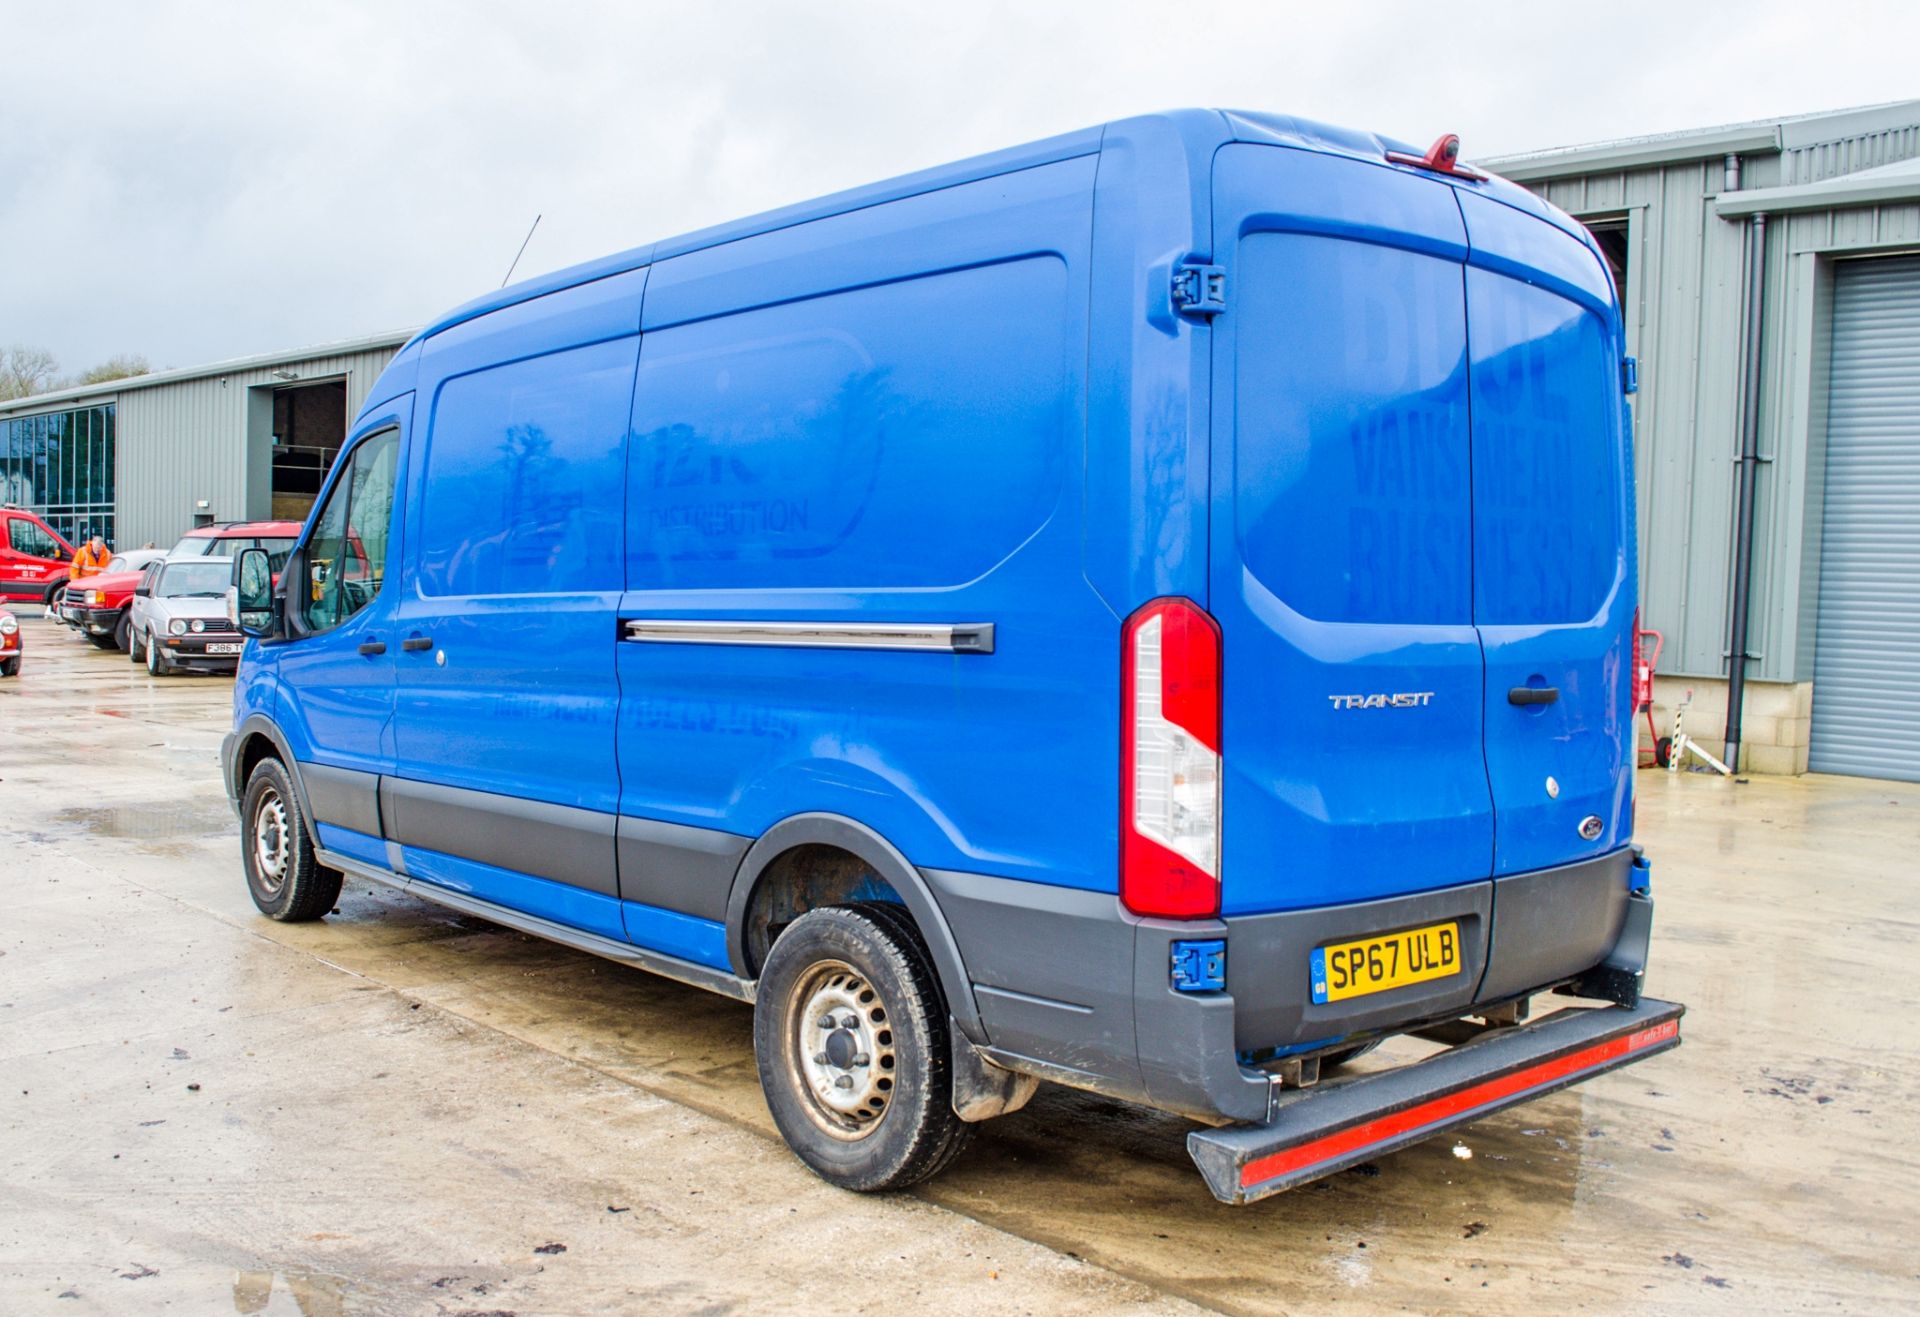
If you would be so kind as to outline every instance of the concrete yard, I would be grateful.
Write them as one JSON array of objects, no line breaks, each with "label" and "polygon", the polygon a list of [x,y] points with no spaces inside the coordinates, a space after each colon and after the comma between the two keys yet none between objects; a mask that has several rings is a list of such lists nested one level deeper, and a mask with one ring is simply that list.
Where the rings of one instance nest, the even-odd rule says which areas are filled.
[{"label": "concrete yard", "polygon": [[1658,911],[1650,992],[1689,1004],[1682,1049],[1250,1209],[1216,1206],[1186,1158],[1183,1121],[1056,1088],[985,1132],[947,1176],[909,1196],[860,1199],[817,1182],[778,1142],[755,1080],[748,1008],[354,882],[322,924],[278,926],[252,909],[216,764],[232,689],[221,677],[158,679],[26,615],[27,671],[0,694],[0,1312],[517,1313],[640,1311],[1312,1311],[1326,1308],[1637,1311],[1886,1310],[1920,1304],[1920,989],[1920,786],[1849,779],[1640,774],[1639,835],[1654,861]]}]

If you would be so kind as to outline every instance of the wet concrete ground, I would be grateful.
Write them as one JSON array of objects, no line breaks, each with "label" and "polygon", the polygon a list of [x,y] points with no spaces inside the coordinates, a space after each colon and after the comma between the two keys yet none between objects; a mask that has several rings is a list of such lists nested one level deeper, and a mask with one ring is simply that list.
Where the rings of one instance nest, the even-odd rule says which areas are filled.
[{"label": "wet concrete ground", "polygon": [[1835,778],[1725,780],[1642,772],[1639,833],[1655,862],[1656,942],[1649,991],[1689,1003],[1683,1049],[1249,1209],[1216,1206],[1185,1158],[1182,1121],[1057,1088],[989,1127],[948,1175],[914,1195],[859,1199],[819,1184],[779,1144],[756,1085],[747,1008],[356,883],[325,923],[288,928],[258,917],[246,895],[215,761],[232,689],[223,678],[158,679],[29,618],[27,674],[0,686],[0,1312],[497,1312],[964,1309],[1007,1311],[1420,1309],[1715,1311],[1912,1308],[1920,1297],[1920,1054],[1914,981],[1920,921],[1920,787]]}]

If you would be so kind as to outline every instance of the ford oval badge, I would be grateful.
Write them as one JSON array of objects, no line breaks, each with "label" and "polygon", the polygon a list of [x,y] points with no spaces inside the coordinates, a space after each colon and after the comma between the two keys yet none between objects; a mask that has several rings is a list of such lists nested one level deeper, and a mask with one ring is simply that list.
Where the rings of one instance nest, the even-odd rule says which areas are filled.
[{"label": "ford oval badge", "polygon": [[1578,827],[1579,835],[1584,839],[1590,841],[1597,840],[1601,836],[1604,826],[1602,819],[1596,815],[1587,815],[1580,823]]}]

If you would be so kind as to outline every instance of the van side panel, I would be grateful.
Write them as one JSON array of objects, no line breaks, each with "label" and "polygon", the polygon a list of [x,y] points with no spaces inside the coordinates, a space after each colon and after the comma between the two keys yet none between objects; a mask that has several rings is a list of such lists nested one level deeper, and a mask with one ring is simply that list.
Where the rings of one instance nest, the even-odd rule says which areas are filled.
[{"label": "van side panel", "polygon": [[1087,433],[1084,481],[1086,508],[1085,574],[1114,613],[1113,664],[1119,663],[1119,622],[1141,604],[1165,595],[1207,603],[1208,472],[1211,328],[1206,320],[1177,316],[1170,301],[1174,264],[1210,253],[1212,201],[1209,185],[1212,157],[1225,129],[1222,118],[1213,111],[1188,111],[1110,124],[1103,137],[1094,206]]},{"label": "van side panel", "polygon": [[405,570],[385,640],[395,669],[395,769],[382,788],[387,838],[405,847],[409,873],[564,922],[617,934],[615,813],[619,795],[613,736],[618,695],[614,672],[615,617],[623,572],[623,482],[644,270],[510,306],[427,339],[418,374],[423,421],[414,450],[405,523]]},{"label": "van side panel", "polygon": [[[628,474],[625,619],[698,620],[725,628],[761,622],[991,624],[992,653],[629,640],[619,645],[621,814],[755,838],[787,816],[814,811],[857,819],[918,864],[1113,891],[1113,796],[1064,788],[1064,767],[1103,785],[1115,779],[1113,620],[1081,576],[1079,475],[1084,429],[1087,261],[1094,159],[1089,155],[876,206],[660,262],[649,287]],[[628,901],[689,914],[715,908],[685,881],[702,867],[670,856],[671,829],[622,850],[621,895]]]}]

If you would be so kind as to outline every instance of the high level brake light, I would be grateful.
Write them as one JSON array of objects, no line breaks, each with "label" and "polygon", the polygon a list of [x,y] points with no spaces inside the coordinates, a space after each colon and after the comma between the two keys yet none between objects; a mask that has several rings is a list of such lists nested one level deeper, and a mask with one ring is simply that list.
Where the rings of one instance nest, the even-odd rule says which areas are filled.
[{"label": "high level brake light", "polygon": [[1221,644],[1217,624],[1199,607],[1186,599],[1166,598],[1147,603],[1130,618],[1124,632],[1123,705],[1123,809],[1120,896],[1126,908],[1139,915],[1172,918],[1201,918],[1216,915],[1220,907],[1221,767]]}]

